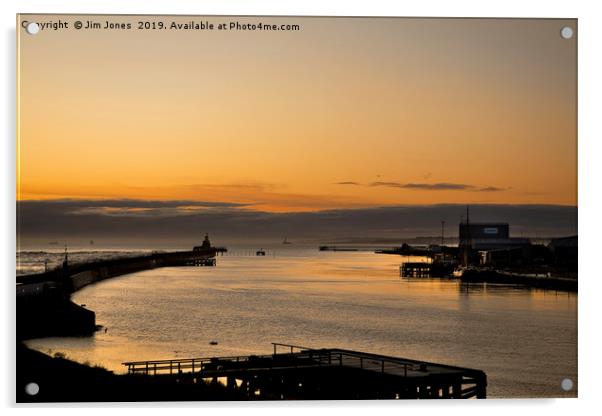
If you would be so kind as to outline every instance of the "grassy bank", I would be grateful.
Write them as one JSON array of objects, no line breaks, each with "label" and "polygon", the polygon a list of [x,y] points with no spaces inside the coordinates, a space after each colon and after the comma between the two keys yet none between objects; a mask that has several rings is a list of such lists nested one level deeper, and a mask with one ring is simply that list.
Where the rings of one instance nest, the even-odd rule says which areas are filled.
[{"label": "grassy bank", "polygon": [[[243,396],[235,391],[228,390],[222,384],[211,384],[200,381],[196,383],[180,381],[170,377],[156,377],[136,375],[117,375],[103,368],[84,365],[61,357],[52,357],[30,349],[18,342],[16,357],[16,403],[65,402],[113,402],[166,401],[203,401],[244,400]],[[26,393],[25,386],[33,382],[39,386],[39,393],[33,396]]]}]

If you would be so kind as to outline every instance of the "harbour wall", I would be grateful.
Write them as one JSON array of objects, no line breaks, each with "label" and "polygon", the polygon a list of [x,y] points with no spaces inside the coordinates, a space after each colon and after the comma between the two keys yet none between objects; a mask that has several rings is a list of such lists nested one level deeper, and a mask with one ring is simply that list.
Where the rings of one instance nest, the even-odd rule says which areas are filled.
[{"label": "harbour wall", "polygon": [[155,252],[145,255],[102,260],[73,264],[66,263],[61,267],[42,273],[17,276],[16,280],[18,285],[17,296],[24,295],[27,290],[25,287],[18,289],[22,285],[26,285],[50,283],[60,286],[62,290],[68,293],[72,293],[88,285],[110,278],[122,275],[160,267],[194,265],[204,260],[214,257],[217,253],[224,252],[225,249],[212,247],[203,250],[168,252]]},{"label": "harbour wall", "polygon": [[62,267],[43,273],[17,276],[16,296],[17,312],[17,339],[27,339],[51,336],[89,335],[96,330],[95,313],[79,305],[74,304],[70,298],[71,294],[87,286],[110,278],[160,267],[195,265],[205,264],[207,260],[213,258],[216,254],[226,249],[208,248],[201,250],[174,252],[156,252],[141,256],[95,261],[70,265],[66,262]]}]

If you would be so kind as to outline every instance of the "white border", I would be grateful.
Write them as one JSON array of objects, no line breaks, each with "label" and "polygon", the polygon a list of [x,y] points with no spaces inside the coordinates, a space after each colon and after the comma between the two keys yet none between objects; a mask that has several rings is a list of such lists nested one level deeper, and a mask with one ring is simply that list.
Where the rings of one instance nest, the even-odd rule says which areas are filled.
[{"label": "white border", "polygon": [[[551,400],[489,400],[478,403],[426,403],[354,402],[348,403],[326,402],[195,404],[211,412],[223,412],[261,414],[269,413],[306,414],[310,412],[330,412],[342,406],[345,413],[364,414],[371,409],[389,414],[411,411],[458,414],[505,414],[517,411],[530,411],[565,415],[569,412],[588,412],[600,407],[598,390],[602,385],[596,374],[602,374],[598,353],[601,349],[598,318],[600,314],[600,282],[602,275],[596,268],[598,238],[602,235],[598,218],[601,212],[599,180],[602,176],[600,171],[601,109],[600,99],[602,66],[600,50],[602,18],[595,1],[555,0],[536,2],[521,0],[491,1],[443,0],[392,2],[377,0],[352,1],[300,0],[289,1],[213,0],[146,0],[142,1],[104,0],[77,1],[61,0],[23,0],[11,3],[1,1],[2,12],[3,50],[1,67],[4,96],[0,101],[5,135],[2,145],[2,183],[1,226],[2,292],[3,339],[0,343],[2,362],[0,384],[1,405],[10,407],[14,400],[14,372],[13,355],[14,305],[15,235],[15,14],[19,12],[48,13],[204,14],[382,16],[528,17],[579,18],[579,206],[580,272],[579,321],[579,399]],[[164,404],[146,404],[144,413],[163,414],[174,405],[180,408],[176,412],[200,411],[188,408],[193,405]],[[81,412],[72,405],[43,410],[51,414]],[[107,411],[98,406],[83,405],[86,413],[101,414]],[[110,407],[133,407],[123,404]],[[39,411],[36,406],[26,411]]]}]

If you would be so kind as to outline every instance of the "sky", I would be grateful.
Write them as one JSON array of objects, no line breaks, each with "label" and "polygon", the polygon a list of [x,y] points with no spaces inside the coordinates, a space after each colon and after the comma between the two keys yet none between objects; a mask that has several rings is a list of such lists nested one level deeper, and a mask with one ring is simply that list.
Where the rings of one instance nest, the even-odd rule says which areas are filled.
[{"label": "sky", "polygon": [[[577,32],[576,20],[476,19],[166,17],[44,16],[27,15],[24,20],[42,22],[68,21],[70,30],[45,29],[34,36],[18,30],[18,200],[113,200],[205,202],[252,212],[285,213],[441,204],[528,204],[577,206],[576,67],[576,39],[562,39],[560,29],[568,24]],[[299,24],[299,31],[216,31],[136,30],[138,20],[186,23],[190,21]],[[74,21],[132,22],[134,30],[72,30]],[[96,215],[107,215],[108,202],[101,213],[95,203]]]}]

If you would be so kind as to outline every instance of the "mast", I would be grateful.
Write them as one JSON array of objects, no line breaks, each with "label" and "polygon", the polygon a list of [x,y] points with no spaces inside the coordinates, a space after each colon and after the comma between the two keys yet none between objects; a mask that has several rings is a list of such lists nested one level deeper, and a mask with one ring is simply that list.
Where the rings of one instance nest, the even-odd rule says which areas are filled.
[{"label": "mast", "polygon": [[445,221],[443,220],[441,220],[441,258],[445,263],[445,250],[443,250],[443,244],[445,240]]},{"label": "mast", "polygon": [[466,222],[464,244],[463,262],[465,266],[469,265],[471,246],[470,220],[469,219],[469,207],[467,204],[466,209]]},{"label": "mast", "polygon": [[64,260],[63,264],[65,267],[68,263],[68,252],[67,245],[65,245],[64,252]]}]

